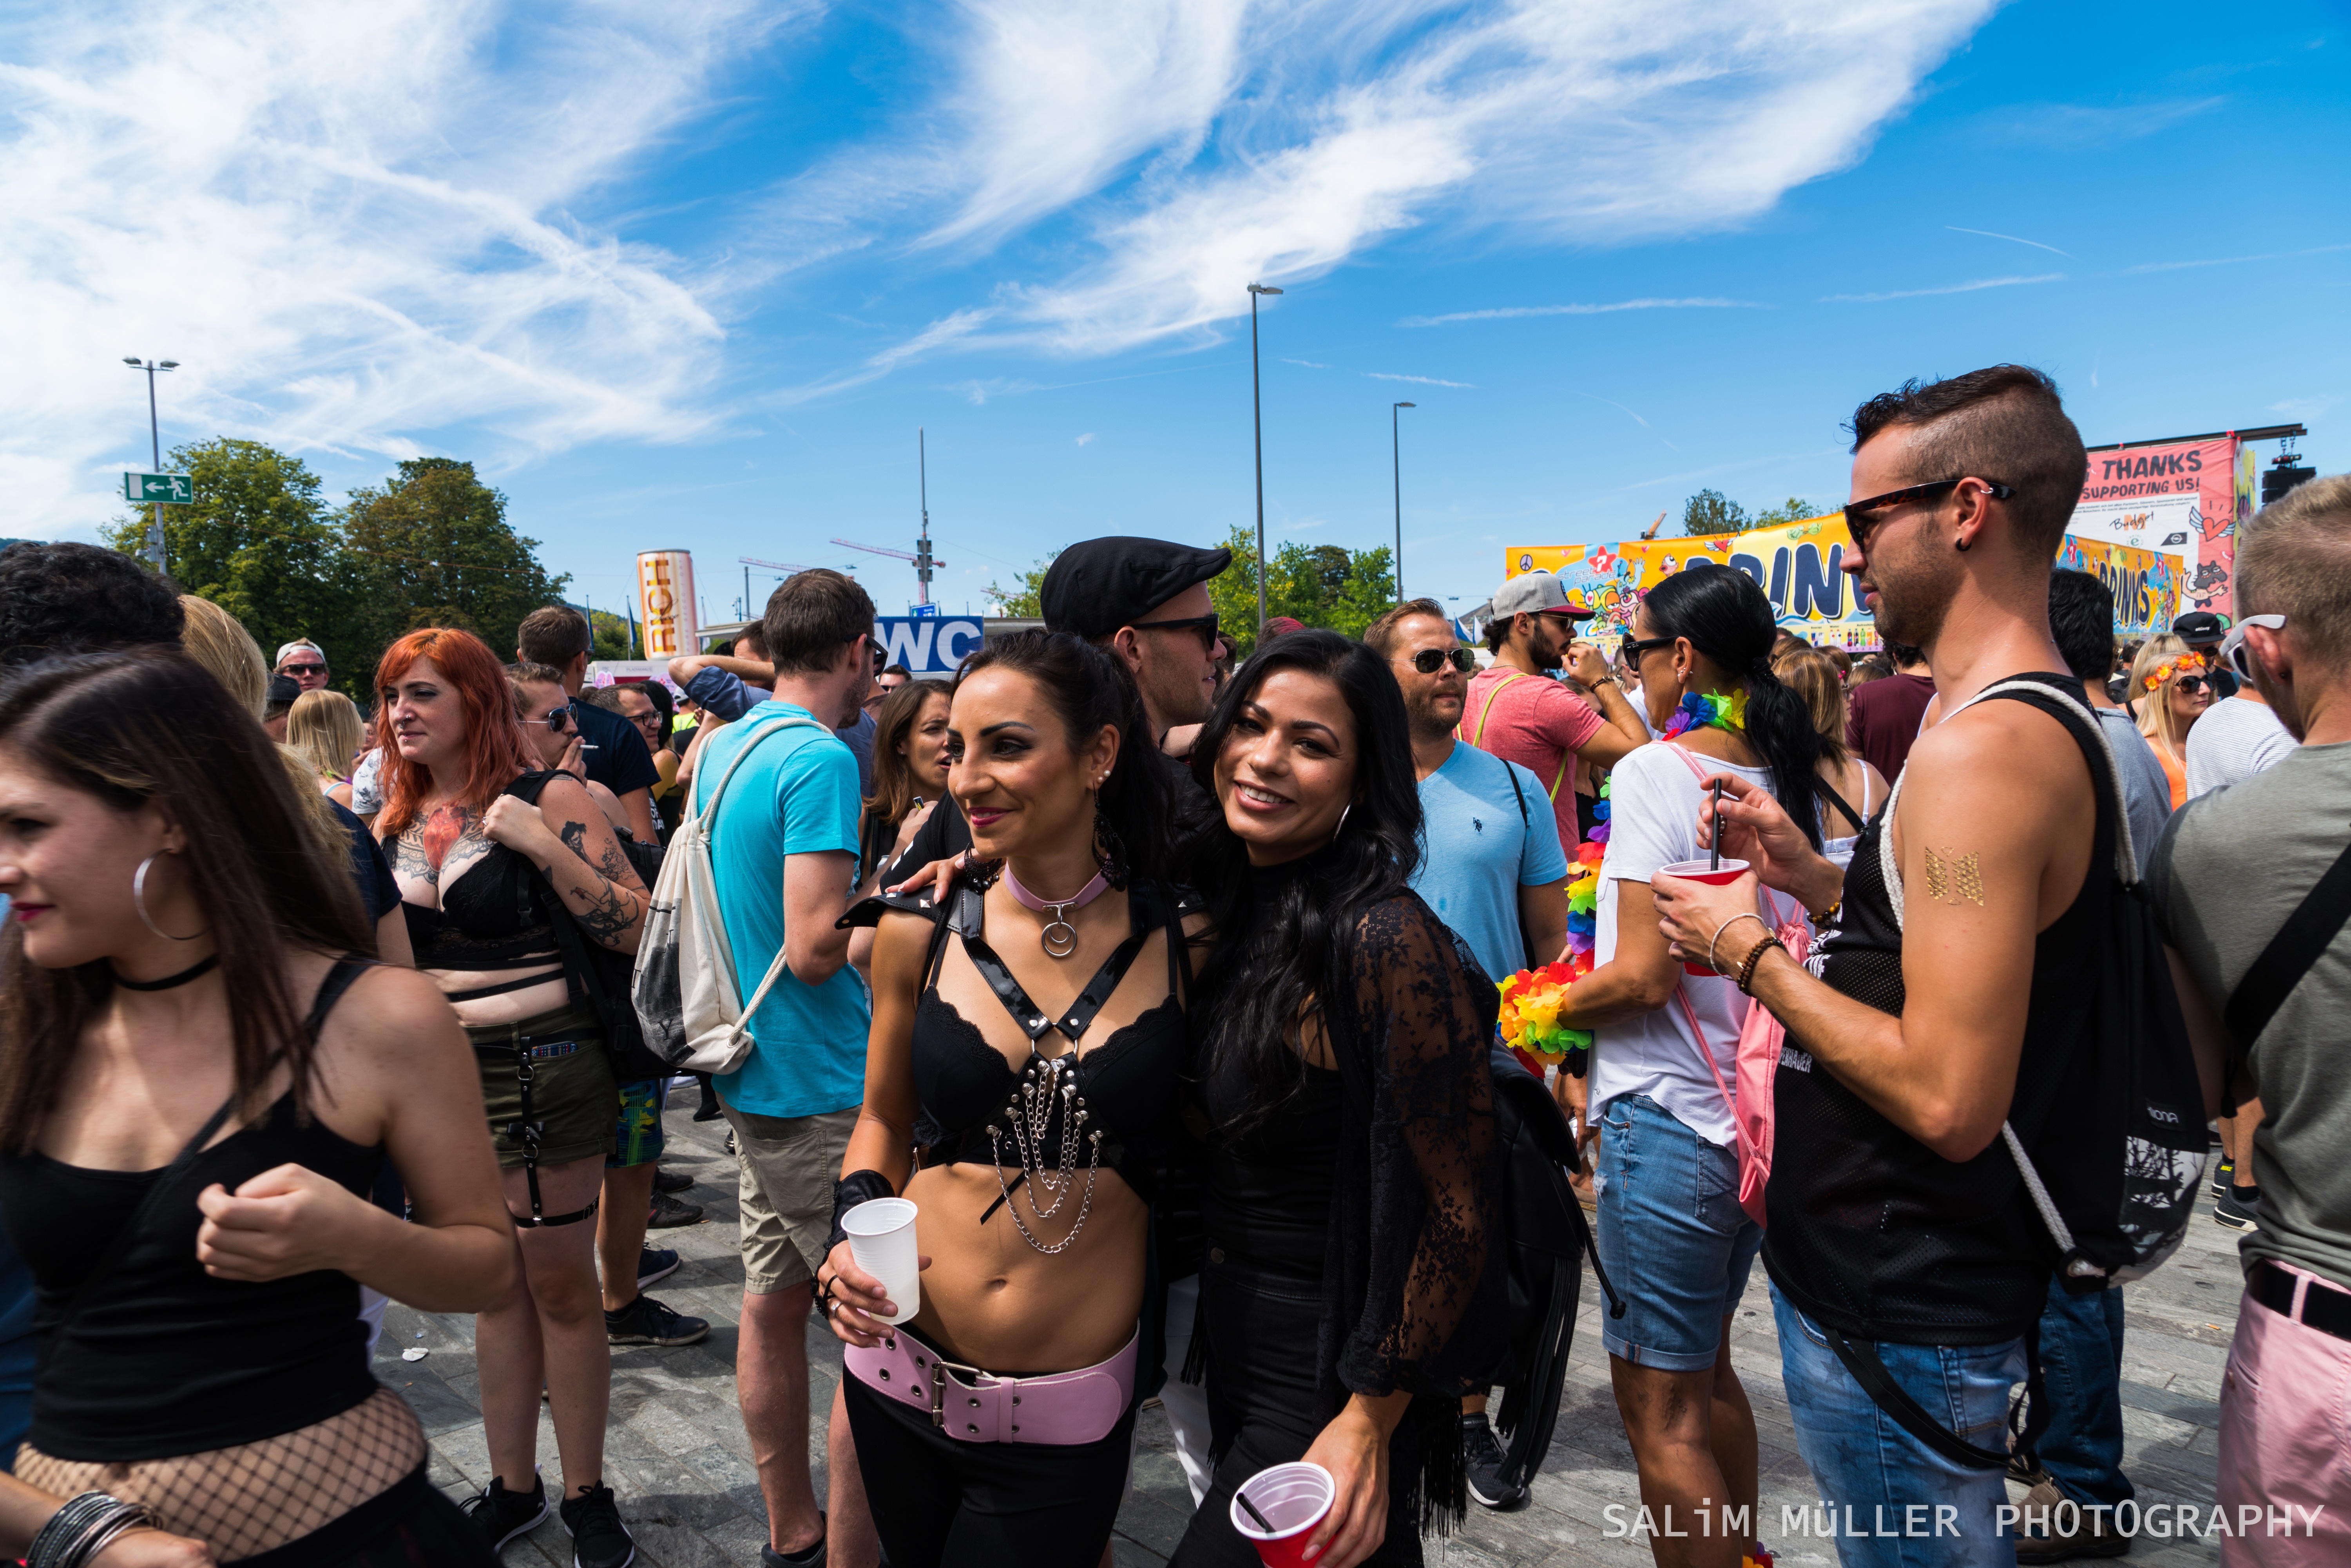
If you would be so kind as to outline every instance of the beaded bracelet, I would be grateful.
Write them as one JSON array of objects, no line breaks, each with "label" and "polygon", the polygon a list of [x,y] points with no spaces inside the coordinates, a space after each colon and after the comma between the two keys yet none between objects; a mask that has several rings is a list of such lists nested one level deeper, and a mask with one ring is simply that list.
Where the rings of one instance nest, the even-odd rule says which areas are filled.
[{"label": "beaded bracelet", "polygon": [[1766,950],[1776,947],[1785,951],[1784,945],[1776,935],[1767,935],[1750,952],[1740,967],[1737,978],[1738,987],[1741,993],[1752,996],[1750,985],[1757,967]]},{"label": "beaded bracelet", "polygon": [[32,1542],[24,1560],[26,1568],[82,1568],[120,1534],[152,1523],[151,1514],[144,1505],[124,1502],[102,1491],[91,1490],[69,1499],[43,1526]]}]

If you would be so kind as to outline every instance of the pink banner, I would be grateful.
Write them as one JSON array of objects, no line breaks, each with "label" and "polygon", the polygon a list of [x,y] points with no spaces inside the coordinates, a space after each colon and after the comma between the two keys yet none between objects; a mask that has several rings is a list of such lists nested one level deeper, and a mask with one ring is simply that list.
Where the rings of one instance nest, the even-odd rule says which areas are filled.
[{"label": "pink banner", "polygon": [[2182,586],[2179,608],[2230,612],[2235,530],[2239,519],[2238,444],[2233,435],[2212,441],[2157,445],[2134,445],[2090,451],[2088,475],[2066,532],[2079,538],[2169,555],[2179,562]]}]

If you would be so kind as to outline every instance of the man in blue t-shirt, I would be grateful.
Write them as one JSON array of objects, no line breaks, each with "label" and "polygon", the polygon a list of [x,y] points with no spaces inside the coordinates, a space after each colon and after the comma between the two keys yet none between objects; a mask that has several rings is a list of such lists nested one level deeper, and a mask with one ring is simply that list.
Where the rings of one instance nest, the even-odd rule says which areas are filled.
[{"label": "man in blue t-shirt", "polygon": [[871,685],[873,607],[866,592],[841,573],[815,570],[789,577],[768,601],[764,642],[775,671],[773,695],[707,740],[694,782],[697,813],[737,755],[750,747],[720,799],[711,842],[718,904],[739,982],[747,996],[781,952],[787,967],[750,1019],[754,1047],[740,1070],[713,1081],[737,1140],[744,1296],[737,1361],[740,1401],[770,1525],[765,1563],[812,1561],[824,1534],[809,1473],[807,1326],[814,1272],[823,1259],[845,1147],[862,1100],[869,1007],[862,985],[846,964],[848,932],[835,928],[853,885],[860,803],[855,757],[835,733]]},{"label": "man in blue t-shirt", "polygon": [[[1420,599],[1405,602],[1374,620],[1364,632],[1364,643],[1387,661],[1404,695],[1424,817],[1424,853],[1412,883],[1415,891],[1462,938],[1490,978],[1498,982],[1531,963],[1548,963],[1561,956],[1566,941],[1568,865],[1545,787],[1526,768],[1454,739],[1475,657],[1460,645],[1450,619],[1436,601]],[[1470,1494],[1482,1505],[1499,1509],[1517,1505],[1526,1490],[1501,1481],[1503,1457],[1480,1394],[1463,1400],[1462,1416]]]}]

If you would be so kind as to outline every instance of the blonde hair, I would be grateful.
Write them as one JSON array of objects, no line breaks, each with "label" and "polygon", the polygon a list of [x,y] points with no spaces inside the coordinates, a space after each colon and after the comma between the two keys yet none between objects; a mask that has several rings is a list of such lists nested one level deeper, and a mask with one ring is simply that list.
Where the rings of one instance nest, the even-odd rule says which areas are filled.
[{"label": "blonde hair", "polygon": [[294,701],[288,712],[286,745],[305,758],[319,779],[340,782],[349,778],[361,741],[362,722],[355,704],[342,693],[322,689],[305,692]]},{"label": "blonde hair", "polygon": [[[2184,640],[2165,632],[2148,637],[2139,649],[2132,667],[2127,695],[2137,706],[2137,727],[2142,734],[2184,764],[2184,733],[2168,701],[2171,689],[2183,674],[2206,673],[2207,666],[2200,655],[2191,655]],[[2150,689],[2147,681],[2167,664],[2170,666],[2160,684]]]},{"label": "blonde hair", "polygon": [[2351,661],[2351,475],[2331,475],[2305,481],[2240,527],[2236,559],[2235,601],[2240,620],[2252,613],[2284,613],[2305,658],[2339,672]]},{"label": "blonde hair", "polygon": [[1829,653],[1815,648],[1802,646],[1787,651],[1773,661],[1776,675],[1803,701],[1815,731],[1821,737],[1822,750],[1841,772],[1851,758],[1847,741],[1847,695],[1838,667]]},{"label": "blonde hair", "polygon": [[256,643],[237,620],[215,603],[196,595],[183,594],[179,601],[185,614],[181,644],[189,657],[214,676],[237,702],[258,720],[265,715],[270,671]]}]

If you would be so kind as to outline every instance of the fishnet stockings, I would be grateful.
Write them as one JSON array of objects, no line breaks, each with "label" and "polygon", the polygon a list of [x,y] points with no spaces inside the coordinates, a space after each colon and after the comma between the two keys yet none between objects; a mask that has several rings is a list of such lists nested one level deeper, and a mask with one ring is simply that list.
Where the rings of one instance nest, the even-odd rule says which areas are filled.
[{"label": "fishnet stockings", "polygon": [[420,1423],[407,1403],[392,1389],[381,1388],[370,1399],[335,1416],[297,1431],[246,1445],[165,1459],[110,1463],[57,1460],[26,1445],[18,1450],[16,1479],[53,1494],[69,1496],[93,1489],[147,1505],[162,1530],[206,1541],[219,1562],[235,1562],[303,1537],[392,1487],[423,1463],[427,1447]]}]

